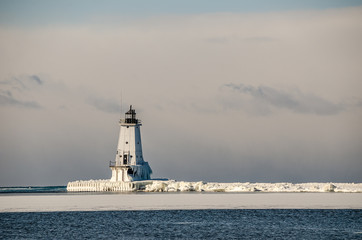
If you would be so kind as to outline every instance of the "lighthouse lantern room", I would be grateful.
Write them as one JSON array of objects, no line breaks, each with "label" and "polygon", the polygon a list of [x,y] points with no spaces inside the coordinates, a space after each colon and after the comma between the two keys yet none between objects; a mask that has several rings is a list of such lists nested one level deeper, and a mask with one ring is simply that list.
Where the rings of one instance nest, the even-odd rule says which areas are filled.
[{"label": "lighthouse lantern room", "polygon": [[136,113],[134,109],[132,109],[132,104],[129,110],[125,114],[125,118],[119,120],[120,126],[120,131],[115,161],[110,161],[110,167],[112,172],[112,176],[111,181],[115,182],[119,181],[126,182],[138,180],[146,180],[150,179],[150,175],[153,173],[148,163],[144,161],[142,150],[140,127],[142,125],[140,120],[136,118]]}]

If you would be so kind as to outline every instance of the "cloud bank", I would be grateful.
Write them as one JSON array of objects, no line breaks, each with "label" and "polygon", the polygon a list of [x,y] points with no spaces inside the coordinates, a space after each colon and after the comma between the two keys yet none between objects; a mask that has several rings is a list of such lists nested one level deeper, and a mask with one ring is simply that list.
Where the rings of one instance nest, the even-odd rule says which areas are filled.
[{"label": "cloud bank", "polygon": [[189,181],[248,182],[315,182],[360,182],[362,174],[361,158],[362,154],[361,99],[362,7],[341,9],[245,14],[227,13],[163,16],[126,21],[117,15],[106,23],[88,23],[72,25],[40,26],[28,28],[0,27],[0,112],[2,123],[0,127],[0,185],[61,185],[76,179],[104,179],[110,177],[108,162],[114,160],[119,128],[118,124],[121,91],[124,101],[133,105],[142,121],[142,137],[144,156],[153,169],[154,176]]},{"label": "cloud bank", "polygon": [[87,101],[88,103],[97,109],[104,112],[111,113],[120,113],[121,109],[121,105],[116,102],[115,100],[100,98],[93,97],[89,97]]},{"label": "cloud bank", "polygon": [[340,104],[335,104],[329,101],[314,95],[315,94],[305,94],[298,90],[290,91],[288,92],[266,86],[262,86],[254,87],[250,85],[229,83],[224,85],[224,87],[229,88],[238,92],[244,94],[251,96],[253,100],[263,104],[277,108],[287,109],[294,112],[301,113],[323,115],[332,115],[337,114],[346,109]]},{"label": "cloud bank", "polygon": [[33,89],[44,83],[37,75],[32,75],[30,76],[24,76],[19,78],[17,77],[13,77],[7,80],[0,82],[1,89],[0,90],[0,105],[5,105],[19,107],[30,108],[37,109],[42,107],[38,102],[34,101],[32,97],[28,94]]}]

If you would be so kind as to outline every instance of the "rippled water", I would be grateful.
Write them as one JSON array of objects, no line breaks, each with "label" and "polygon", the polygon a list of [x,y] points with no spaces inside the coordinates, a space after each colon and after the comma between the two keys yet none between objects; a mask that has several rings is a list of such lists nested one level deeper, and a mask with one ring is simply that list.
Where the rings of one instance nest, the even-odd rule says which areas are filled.
[{"label": "rippled water", "polygon": [[0,213],[0,238],[7,239],[21,238],[64,239],[94,238],[103,239],[117,238],[122,239],[264,239],[268,238],[275,239],[362,239],[362,210],[305,210],[285,209],[281,210],[273,209],[267,210],[173,210],[151,211],[104,211],[82,212],[47,212],[41,213],[37,212],[29,213]]},{"label": "rippled water", "polygon": [[0,187],[0,194],[13,193],[55,193],[66,192],[66,186],[20,186],[18,187]]}]

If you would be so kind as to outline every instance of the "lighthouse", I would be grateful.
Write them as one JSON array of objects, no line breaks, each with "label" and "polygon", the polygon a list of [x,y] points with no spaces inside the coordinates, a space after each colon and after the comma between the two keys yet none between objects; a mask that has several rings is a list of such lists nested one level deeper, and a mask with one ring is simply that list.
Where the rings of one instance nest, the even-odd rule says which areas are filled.
[{"label": "lighthouse", "polygon": [[140,128],[142,124],[140,120],[136,118],[136,112],[131,105],[129,110],[125,114],[125,118],[119,121],[120,126],[120,130],[115,161],[110,161],[110,168],[112,172],[111,182],[129,182],[133,181],[146,180],[150,179],[150,175],[153,173],[148,163],[144,161],[142,150],[142,146]]}]

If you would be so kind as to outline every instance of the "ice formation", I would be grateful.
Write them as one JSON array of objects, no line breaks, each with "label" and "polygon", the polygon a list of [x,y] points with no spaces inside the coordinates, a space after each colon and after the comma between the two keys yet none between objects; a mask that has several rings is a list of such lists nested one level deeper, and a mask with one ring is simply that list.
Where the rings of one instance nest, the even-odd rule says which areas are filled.
[{"label": "ice formation", "polygon": [[99,180],[77,181],[69,182],[67,185],[67,191],[70,192],[105,192],[109,191],[120,192],[130,192],[144,190],[146,185],[151,184],[152,184],[152,181],[140,181],[126,182],[116,181],[118,182],[113,181],[106,179],[108,180]]},{"label": "ice formation", "polygon": [[190,182],[170,180],[165,181],[155,180],[124,182],[112,182],[109,180],[92,180],[88,181],[77,181],[68,183],[67,190],[70,191],[133,191],[156,192],[188,192],[192,191],[201,192],[330,192],[353,193],[362,193],[362,183],[299,183],[297,184],[284,182],[282,183],[251,183],[247,182],[243,183],[227,183],[205,182],[202,181],[198,182]]},{"label": "ice formation", "polygon": [[145,190],[147,192],[174,192],[178,191],[183,192],[187,191],[210,192],[362,192],[362,184],[360,183],[354,184],[356,183],[301,183],[297,184],[289,183],[248,183],[250,182],[242,183],[231,183],[199,182],[192,182],[176,181],[173,180],[169,181],[155,181],[151,184],[146,185]]},{"label": "ice formation", "polygon": [[138,165],[131,165],[129,166],[131,170],[131,174],[129,174],[129,178],[133,181],[141,180],[146,179],[150,179],[150,175],[152,174],[152,170],[149,165],[148,162],[144,162]]}]

